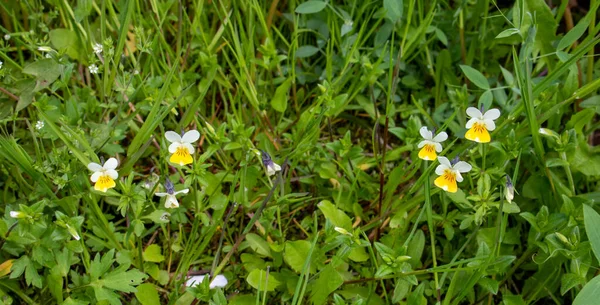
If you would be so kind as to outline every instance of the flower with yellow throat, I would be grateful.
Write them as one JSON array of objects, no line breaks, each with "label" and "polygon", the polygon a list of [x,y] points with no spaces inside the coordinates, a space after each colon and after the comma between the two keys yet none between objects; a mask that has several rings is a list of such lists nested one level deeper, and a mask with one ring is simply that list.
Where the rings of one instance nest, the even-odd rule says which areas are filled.
[{"label": "flower with yellow throat", "polygon": [[438,187],[448,192],[453,193],[457,192],[457,182],[462,182],[463,180],[461,173],[465,173],[470,171],[472,167],[469,163],[462,161],[458,161],[458,158],[455,158],[452,163],[445,157],[441,156],[437,158],[440,164],[436,167],[435,173],[440,176],[434,180],[434,184]]},{"label": "flower with yellow throat", "polygon": [[92,162],[87,165],[88,169],[93,172],[90,178],[91,181],[95,183],[94,189],[100,191],[105,192],[109,189],[115,187],[115,181],[118,177],[117,171],[115,170],[118,165],[118,161],[114,158],[110,158],[102,165]]},{"label": "flower with yellow throat", "polygon": [[482,114],[481,111],[474,107],[469,107],[466,111],[467,115],[472,118],[466,123],[466,127],[468,130],[464,137],[469,140],[474,141],[480,143],[487,143],[491,141],[491,138],[489,132],[495,130],[495,125],[494,120],[499,119],[501,112],[497,109],[491,109]]},{"label": "flower with yellow throat", "polygon": [[168,149],[171,154],[169,161],[173,163],[178,164],[181,166],[192,163],[193,159],[192,155],[195,151],[193,145],[190,143],[196,142],[200,137],[200,133],[196,130],[191,130],[180,136],[177,132],[171,131],[167,131],[165,134],[166,139],[171,143]]},{"label": "flower with yellow throat", "polygon": [[432,132],[426,126],[421,127],[419,131],[424,140],[419,143],[418,146],[420,149],[418,157],[424,160],[429,160],[434,161],[437,157],[437,153],[442,152],[442,147],[441,142],[447,140],[448,136],[446,132],[441,132],[434,137]]}]

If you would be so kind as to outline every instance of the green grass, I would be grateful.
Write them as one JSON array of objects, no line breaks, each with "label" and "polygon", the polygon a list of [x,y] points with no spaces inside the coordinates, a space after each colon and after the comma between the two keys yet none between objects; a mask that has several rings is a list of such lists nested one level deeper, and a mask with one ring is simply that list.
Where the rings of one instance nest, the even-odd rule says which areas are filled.
[{"label": "green grass", "polygon": [[[600,158],[598,146],[600,68],[595,53],[599,40],[596,16],[600,3],[594,0],[571,7],[564,1],[520,0],[515,2],[395,0],[369,1],[290,1],[238,0],[140,1],[140,0],[0,1],[0,160],[0,199],[5,214],[0,222],[0,304],[295,304],[505,304],[595,304],[599,296],[600,227]],[[438,162],[419,159],[422,126],[450,135],[437,155],[468,162],[472,167],[453,194],[436,186]],[[489,143],[476,143],[465,138],[468,107],[501,110]],[[172,164],[165,132],[200,131],[191,165]],[[95,190],[88,164],[112,158],[118,159],[116,186],[105,192]],[[208,281],[186,288],[188,277],[205,274],[228,278],[226,287],[211,289]],[[179,195],[177,208],[165,208],[165,181],[170,179]],[[266,152],[282,169],[271,176],[262,160]],[[507,198],[507,176],[514,182],[515,199]]]}]

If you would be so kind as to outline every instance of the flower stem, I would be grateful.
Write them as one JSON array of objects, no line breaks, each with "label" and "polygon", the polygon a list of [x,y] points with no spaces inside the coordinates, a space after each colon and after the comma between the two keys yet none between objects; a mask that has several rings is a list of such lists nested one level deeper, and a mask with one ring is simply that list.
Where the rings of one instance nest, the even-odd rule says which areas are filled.
[{"label": "flower stem", "polygon": [[[430,193],[430,186],[431,186],[429,177],[428,176],[424,183],[425,189],[425,197],[427,213],[427,219],[430,235],[431,251],[434,269],[437,268],[437,261],[435,247],[435,229],[433,225],[432,208]],[[440,289],[438,275],[437,270],[434,274],[436,293],[438,303],[440,303]],[[423,173],[426,174],[427,172],[427,162],[423,162]]]},{"label": "flower stem", "polygon": [[481,154],[483,159],[482,164],[482,172],[485,172],[486,166],[486,157],[487,153],[486,150],[486,146],[485,144],[481,144]]}]

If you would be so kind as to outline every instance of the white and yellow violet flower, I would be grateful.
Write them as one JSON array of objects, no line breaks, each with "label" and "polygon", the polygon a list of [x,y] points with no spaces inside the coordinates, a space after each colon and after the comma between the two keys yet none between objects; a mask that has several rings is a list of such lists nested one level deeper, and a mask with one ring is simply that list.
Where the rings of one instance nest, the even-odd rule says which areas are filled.
[{"label": "white and yellow violet flower", "polygon": [[157,196],[162,197],[166,197],[165,203],[165,207],[168,208],[175,208],[179,207],[179,203],[176,197],[179,194],[187,194],[189,191],[189,189],[184,189],[179,191],[175,191],[173,183],[169,180],[167,179],[164,185],[167,193],[163,193],[159,192],[154,194]]},{"label": "white and yellow violet flower", "polygon": [[[210,289],[219,288],[223,288],[227,285],[228,281],[226,277],[223,275],[218,275],[210,282],[209,287]],[[194,287],[202,283],[205,279],[209,277],[208,275],[199,275],[195,276],[190,276],[186,282],[186,286],[189,287]]]},{"label": "white and yellow violet flower", "polygon": [[192,155],[195,151],[194,146],[190,143],[196,142],[200,137],[200,133],[196,130],[191,130],[181,135],[173,131],[167,131],[165,134],[166,139],[171,143],[168,149],[171,154],[169,161],[173,163],[178,164],[181,166],[192,163],[193,161]]},{"label": "white and yellow violet flower", "polygon": [[273,176],[276,172],[281,170],[281,166],[275,163],[274,163],[270,156],[266,151],[262,151],[261,154],[262,161],[267,171],[268,176]]},{"label": "white and yellow violet flower", "polygon": [[495,125],[494,120],[499,119],[501,112],[497,109],[491,109],[482,114],[480,110],[474,107],[469,107],[466,111],[467,115],[472,118],[466,123],[466,127],[468,130],[464,137],[469,140],[474,141],[480,143],[487,143],[491,141],[491,138],[489,132],[495,130]]},{"label": "white and yellow violet flower", "polygon": [[441,156],[437,158],[440,164],[436,167],[435,173],[440,176],[434,180],[434,184],[438,187],[448,192],[453,193],[457,192],[457,182],[462,182],[463,180],[461,173],[465,173],[470,171],[472,167],[469,163],[462,161],[458,161],[457,157],[452,163],[445,157]]},{"label": "white and yellow violet flower", "polygon": [[87,165],[88,169],[93,172],[90,178],[91,181],[95,183],[94,189],[99,191],[106,192],[107,190],[116,186],[115,181],[118,177],[118,172],[115,170],[118,165],[118,161],[114,158],[110,158],[102,165],[92,162]]},{"label": "white and yellow violet flower", "polygon": [[441,132],[434,137],[434,133],[424,126],[425,127],[421,127],[419,131],[424,140],[419,143],[418,146],[420,149],[418,156],[420,159],[427,160],[435,160],[437,157],[437,153],[439,153],[443,150],[441,143],[447,140],[448,136],[446,132]]}]

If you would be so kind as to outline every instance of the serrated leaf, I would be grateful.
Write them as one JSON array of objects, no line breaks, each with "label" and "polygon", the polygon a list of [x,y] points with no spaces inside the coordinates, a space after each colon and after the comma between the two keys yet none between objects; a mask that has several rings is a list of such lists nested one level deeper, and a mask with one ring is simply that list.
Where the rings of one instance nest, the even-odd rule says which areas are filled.
[{"label": "serrated leaf", "polygon": [[321,1],[320,1],[313,0],[302,3],[296,7],[295,12],[299,14],[311,14],[319,12],[324,9],[327,5],[325,2]]},{"label": "serrated leaf", "polygon": [[488,81],[482,73],[475,69],[469,66],[465,65],[460,65],[460,67],[463,72],[468,79],[474,84],[478,87],[482,89],[489,90],[490,88]]},{"label": "serrated leaf", "polygon": [[141,284],[147,276],[147,275],[137,269],[133,269],[128,271],[124,271],[119,269],[115,269],[115,270],[102,278],[103,285],[107,288],[124,292],[135,292],[137,291],[135,287]]}]

